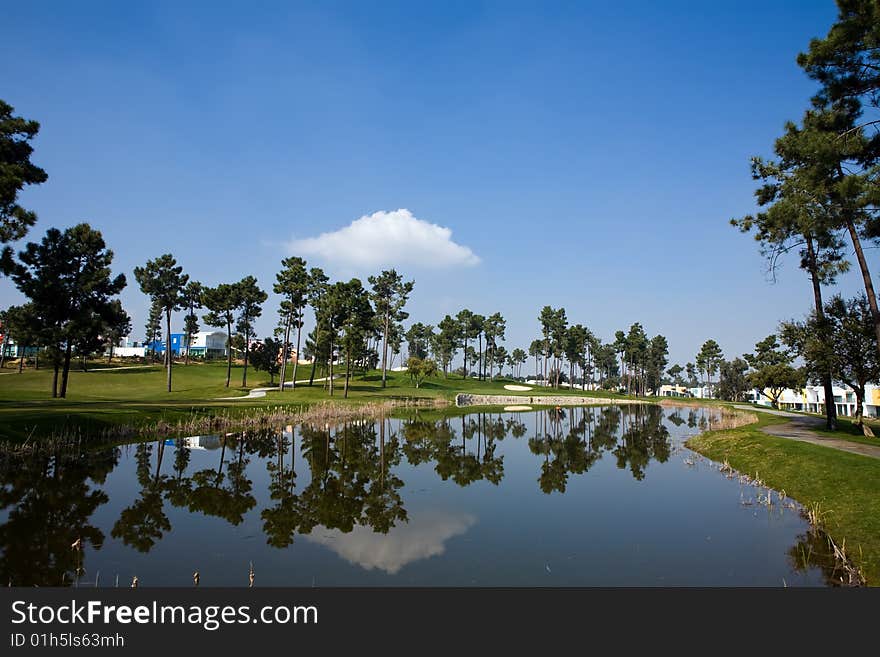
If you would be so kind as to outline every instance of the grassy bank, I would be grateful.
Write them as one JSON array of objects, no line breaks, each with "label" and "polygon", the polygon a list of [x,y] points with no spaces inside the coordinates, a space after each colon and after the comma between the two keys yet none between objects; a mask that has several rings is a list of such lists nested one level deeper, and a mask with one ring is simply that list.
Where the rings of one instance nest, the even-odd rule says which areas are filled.
[{"label": "grassy bank", "polygon": [[[834,432],[819,428],[812,430],[820,437],[825,437],[838,440],[844,440],[857,443],[876,446],[880,444],[880,438],[870,438],[865,436],[861,427],[849,418],[842,417],[838,417],[838,430]],[[880,435],[880,422],[874,419],[869,419],[865,418],[864,422],[869,426],[876,436]]]},{"label": "grassy bank", "polygon": [[767,425],[786,422],[786,418],[758,414],[759,422],[735,429],[709,432],[687,441],[689,447],[718,462],[728,461],[734,469],[754,477],[756,472],[767,485],[777,490],[783,490],[806,507],[818,502],[825,515],[826,530],[839,545],[845,540],[847,553],[854,563],[861,568],[870,585],[880,585],[880,460],[807,443],[768,435],[760,429]]},{"label": "grassy bank", "polygon": [[[555,390],[536,387],[532,391],[518,393],[504,390],[504,380],[480,381],[453,375],[428,379],[416,388],[406,373],[389,372],[386,388],[381,387],[381,374],[375,371],[351,379],[348,400],[342,398],[342,380],[336,380],[334,397],[330,397],[323,383],[317,381],[313,386],[299,385],[295,390],[273,391],[261,398],[244,400],[219,400],[223,397],[245,397],[252,388],[270,386],[268,376],[249,367],[247,387],[241,386],[242,366],[233,366],[230,388],[225,387],[226,363],[215,362],[175,365],[173,373],[173,392],[166,392],[164,369],[160,366],[104,369],[107,365],[95,363],[92,371],[71,371],[67,399],[50,399],[52,373],[49,369],[27,370],[20,374],[14,369],[5,367],[0,376],[0,438],[19,439],[69,431],[96,432],[120,426],[149,428],[159,423],[168,425],[215,417],[234,418],[275,411],[282,408],[305,408],[331,400],[335,403],[353,405],[393,400],[435,400],[452,402],[456,393],[523,395],[563,394],[620,397],[603,391]],[[297,379],[307,379],[311,368],[299,367]]]}]

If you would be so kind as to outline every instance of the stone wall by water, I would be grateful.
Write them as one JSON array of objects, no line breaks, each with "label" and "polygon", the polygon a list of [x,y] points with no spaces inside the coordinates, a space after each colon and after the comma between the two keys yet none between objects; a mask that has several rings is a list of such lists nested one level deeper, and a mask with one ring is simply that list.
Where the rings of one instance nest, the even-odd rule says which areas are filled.
[{"label": "stone wall by water", "polygon": [[460,407],[475,406],[499,406],[519,404],[525,404],[549,406],[613,405],[651,403],[643,400],[627,399],[618,399],[582,396],[562,395],[537,395],[533,396],[519,395],[479,395],[463,393],[459,393],[455,399],[456,406]]}]

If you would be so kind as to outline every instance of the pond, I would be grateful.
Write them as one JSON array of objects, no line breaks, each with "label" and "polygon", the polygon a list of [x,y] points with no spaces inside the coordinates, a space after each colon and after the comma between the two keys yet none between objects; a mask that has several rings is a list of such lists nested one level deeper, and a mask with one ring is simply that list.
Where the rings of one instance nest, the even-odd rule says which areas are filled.
[{"label": "pond", "polygon": [[812,538],[799,512],[778,499],[770,507],[758,501],[768,491],[743,483],[682,445],[713,421],[715,410],[637,405],[516,412],[475,412],[459,417],[368,420],[332,427],[285,427],[259,433],[193,437],[53,453],[5,454],[0,460],[0,582],[17,586],[128,586],[136,575],[141,586],[192,586],[195,570],[202,586],[247,586],[252,568],[256,586],[774,586],[823,585],[832,581],[829,568],[811,564]]}]

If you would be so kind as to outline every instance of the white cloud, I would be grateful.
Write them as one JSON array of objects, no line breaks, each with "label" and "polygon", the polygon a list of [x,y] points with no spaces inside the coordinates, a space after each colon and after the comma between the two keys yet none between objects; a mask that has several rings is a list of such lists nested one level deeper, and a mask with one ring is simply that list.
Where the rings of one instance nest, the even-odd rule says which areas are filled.
[{"label": "white cloud", "polygon": [[292,240],[286,244],[292,254],[317,257],[326,261],[351,266],[386,266],[413,265],[437,268],[457,266],[473,266],[480,262],[479,258],[470,248],[453,242],[451,229],[419,219],[406,209],[400,209],[390,212],[380,211],[364,216],[338,230],[321,234],[316,237]]},{"label": "white cloud", "polygon": [[477,522],[475,518],[467,514],[454,515],[447,512],[433,510],[424,512],[411,518],[408,523],[398,524],[386,534],[376,533],[371,529],[357,524],[350,533],[318,527],[312,534],[305,536],[306,540],[326,546],[350,563],[358,565],[367,570],[378,569],[394,575],[406,564],[444,554],[446,541],[464,533]]}]

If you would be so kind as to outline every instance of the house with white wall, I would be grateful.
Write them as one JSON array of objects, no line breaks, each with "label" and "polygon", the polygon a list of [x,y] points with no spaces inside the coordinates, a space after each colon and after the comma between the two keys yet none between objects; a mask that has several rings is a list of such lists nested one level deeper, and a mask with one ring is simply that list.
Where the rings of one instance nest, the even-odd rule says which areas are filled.
[{"label": "house with white wall", "polygon": [[866,387],[865,401],[864,406],[864,415],[875,418],[880,417],[880,385],[868,384]]},{"label": "house with white wall", "polygon": [[[810,385],[800,390],[785,389],[779,399],[779,409],[785,410],[799,411],[818,414],[825,414],[825,392],[823,386],[815,385]],[[839,416],[850,417],[857,415],[857,402],[855,392],[847,386],[833,385],[832,390],[834,403]],[[869,383],[866,387],[865,402],[863,406],[863,415],[876,418],[880,412],[880,386]],[[763,406],[772,406],[769,398],[756,389],[747,394],[747,401]]]},{"label": "house with white wall", "polygon": [[189,350],[190,356],[194,357],[211,358],[217,358],[226,357],[227,353],[226,349],[227,335],[224,331],[200,331],[192,336]]},{"label": "house with white wall", "polygon": [[[120,340],[113,348],[113,356],[121,358],[132,357],[144,358],[145,354],[145,348],[142,343],[132,339],[131,336],[126,336]],[[105,354],[109,354],[109,349],[105,349]]]},{"label": "house with white wall", "polygon": [[658,396],[669,397],[688,397],[692,396],[687,387],[679,385],[663,384],[659,389]]}]

